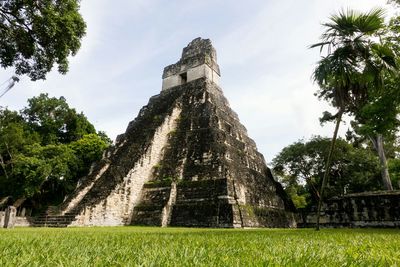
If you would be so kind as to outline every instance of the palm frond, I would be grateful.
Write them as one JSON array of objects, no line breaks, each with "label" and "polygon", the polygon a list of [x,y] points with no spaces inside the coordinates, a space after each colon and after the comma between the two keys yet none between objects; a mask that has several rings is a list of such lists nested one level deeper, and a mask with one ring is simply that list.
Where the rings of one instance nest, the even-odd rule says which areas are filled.
[{"label": "palm frond", "polygon": [[329,43],[331,42],[319,42],[321,43],[316,43],[309,46],[309,48],[321,47],[327,45],[331,44]]},{"label": "palm frond", "polygon": [[366,101],[371,90],[375,90],[378,88],[383,88],[384,79],[388,72],[396,69],[396,54],[392,47],[376,42],[377,36],[385,29],[384,18],[385,10],[377,8],[365,13],[362,13],[351,10],[342,10],[336,15],[331,16],[329,22],[322,25],[327,28],[321,37],[321,42],[311,45],[310,48],[320,47],[320,50],[327,46],[328,48],[327,54],[318,61],[317,66],[314,70],[312,77],[315,82],[317,82],[320,88],[317,93],[317,96],[328,101],[335,107],[346,112],[352,113]]},{"label": "palm frond", "polygon": [[355,22],[356,27],[357,27],[359,32],[370,35],[381,29],[385,26],[384,21],[385,12],[383,9],[379,8],[375,8],[370,11],[371,12],[361,14],[358,16]]},{"label": "palm frond", "polygon": [[373,44],[372,43],[371,48],[374,53],[381,62],[382,65],[384,65],[383,67],[389,70],[395,69],[397,67],[396,60],[396,56],[394,52],[389,46],[380,44]]}]

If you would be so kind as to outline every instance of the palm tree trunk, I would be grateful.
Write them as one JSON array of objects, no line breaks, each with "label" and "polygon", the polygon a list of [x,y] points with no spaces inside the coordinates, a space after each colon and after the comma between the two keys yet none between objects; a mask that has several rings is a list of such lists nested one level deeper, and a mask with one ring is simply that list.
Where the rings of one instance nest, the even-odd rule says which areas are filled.
[{"label": "palm tree trunk", "polygon": [[317,215],[316,230],[319,231],[320,229],[320,214],[323,198],[324,191],[326,187],[328,179],[328,176],[331,164],[331,160],[336,140],[343,112],[341,107],[339,111],[337,117],[336,124],[329,152],[325,167],[325,172],[323,178],[321,187],[319,200],[318,204]]},{"label": "palm tree trunk", "polygon": [[374,138],[370,138],[376,151],[377,151],[380,162],[382,180],[385,190],[393,190],[393,189],[388,169],[387,161],[384,150],[383,142],[383,138],[381,134],[377,134]]}]

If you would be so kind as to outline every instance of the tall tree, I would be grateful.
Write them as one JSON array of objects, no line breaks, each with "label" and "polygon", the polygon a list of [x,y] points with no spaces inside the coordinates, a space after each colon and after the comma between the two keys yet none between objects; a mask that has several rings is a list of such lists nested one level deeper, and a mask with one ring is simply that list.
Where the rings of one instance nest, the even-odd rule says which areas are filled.
[{"label": "tall tree", "polygon": [[17,75],[27,75],[34,81],[40,79],[45,79],[46,75],[52,68],[54,64],[58,64],[58,71],[64,75],[68,70],[68,56],[76,54],[80,47],[82,38],[85,34],[86,25],[83,19],[79,13],[79,0],[47,0],[33,1],[11,0],[0,1],[0,63],[1,67],[6,68],[14,66]]},{"label": "tall tree", "polygon": [[[390,66],[394,61],[390,50],[380,44],[379,39],[375,42],[375,38],[381,30],[385,29],[384,16],[384,11],[378,8],[366,13],[360,13],[350,10],[340,12],[330,18],[330,22],[323,24],[326,30],[321,37],[322,42],[312,45],[311,48],[318,47],[322,50],[327,47],[327,55],[320,60],[313,74],[314,79],[318,84],[320,88],[317,94],[319,98],[326,100],[332,104],[338,110],[336,114],[324,117],[327,119],[336,120],[336,124],[331,145],[326,163],[326,168],[321,187],[317,215],[317,230],[319,230],[319,216],[323,199],[324,192],[327,182],[332,155],[343,113],[352,114],[366,99],[368,95],[368,86],[376,82],[376,78],[382,74],[378,71],[384,70],[384,66]],[[374,69],[375,66],[371,59],[374,56],[387,65],[380,65],[380,69]]]},{"label": "tall tree", "polygon": [[394,138],[400,124],[398,116],[400,109],[399,79],[392,80],[391,82],[389,76],[385,76],[385,79],[380,88],[375,88],[375,90],[369,90],[368,99],[364,105],[355,111],[354,109],[354,116],[351,123],[355,132],[369,139],[370,140],[380,159],[381,172],[381,176],[384,188],[387,190],[392,190],[393,188],[390,177],[385,149],[384,150],[385,140],[389,141]]}]

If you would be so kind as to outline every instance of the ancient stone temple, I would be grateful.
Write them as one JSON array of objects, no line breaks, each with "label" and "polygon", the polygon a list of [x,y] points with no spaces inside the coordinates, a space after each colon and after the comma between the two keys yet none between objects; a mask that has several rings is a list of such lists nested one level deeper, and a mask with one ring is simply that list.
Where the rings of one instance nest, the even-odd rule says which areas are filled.
[{"label": "ancient stone temple", "polygon": [[[261,154],[257,151],[255,142],[247,136],[246,128],[240,123],[237,115],[230,107],[219,85],[220,73],[215,50],[208,39],[197,38],[184,48],[181,59],[175,64],[167,66],[164,70],[161,94],[151,97],[148,104],[141,109],[136,119],[129,123],[125,133],[117,137],[116,143],[92,169],[90,174],[81,181],[74,193],[69,196],[61,206],[61,215],[54,217],[63,218],[64,224],[74,226],[109,225],[195,226],[200,227],[294,227],[293,205],[284,192],[280,184],[274,180]],[[46,224],[51,226],[51,220]]]}]

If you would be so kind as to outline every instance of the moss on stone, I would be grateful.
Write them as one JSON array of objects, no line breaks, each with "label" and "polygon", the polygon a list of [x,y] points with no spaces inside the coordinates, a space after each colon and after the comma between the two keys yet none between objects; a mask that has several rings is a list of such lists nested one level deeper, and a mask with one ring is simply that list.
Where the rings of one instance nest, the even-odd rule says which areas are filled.
[{"label": "moss on stone", "polygon": [[161,180],[156,180],[150,181],[144,184],[144,187],[147,188],[167,187],[170,187],[173,180],[173,178],[171,177],[167,177]]}]

